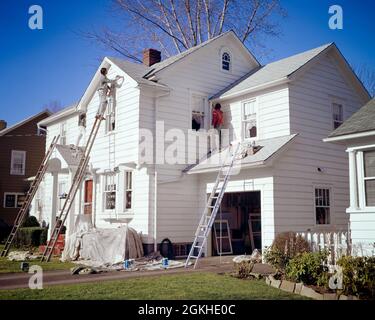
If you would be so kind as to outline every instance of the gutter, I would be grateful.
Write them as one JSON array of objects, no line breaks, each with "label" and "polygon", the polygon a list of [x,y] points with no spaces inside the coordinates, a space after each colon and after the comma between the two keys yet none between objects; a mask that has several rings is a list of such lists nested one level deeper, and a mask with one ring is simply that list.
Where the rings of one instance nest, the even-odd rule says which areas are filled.
[{"label": "gutter", "polygon": [[328,137],[323,139],[323,142],[335,142],[353,139],[371,136],[375,136],[375,130],[371,130],[373,131],[368,131],[356,133],[341,135],[342,136]]}]

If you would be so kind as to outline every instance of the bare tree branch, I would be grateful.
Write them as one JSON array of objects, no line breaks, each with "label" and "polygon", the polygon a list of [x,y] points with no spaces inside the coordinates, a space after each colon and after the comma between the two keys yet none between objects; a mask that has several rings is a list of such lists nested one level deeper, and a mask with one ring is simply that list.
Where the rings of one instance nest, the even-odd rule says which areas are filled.
[{"label": "bare tree branch", "polygon": [[173,55],[203,42],[228,30],[233,29],[239,36],[242,42],[254,49],[262,47],[262,36],[275,36],[279,34],[277,18],[284,16],[279,0],[163,0],[111,0],[114,5],[114,14],[124,25],[116,31],[105,29],[98,31],[91,30],[83,35],[93,41],[98,42],[110,50],[129,59],[140,62],[142,49],[153,46],[160,49],[165,55]]}]

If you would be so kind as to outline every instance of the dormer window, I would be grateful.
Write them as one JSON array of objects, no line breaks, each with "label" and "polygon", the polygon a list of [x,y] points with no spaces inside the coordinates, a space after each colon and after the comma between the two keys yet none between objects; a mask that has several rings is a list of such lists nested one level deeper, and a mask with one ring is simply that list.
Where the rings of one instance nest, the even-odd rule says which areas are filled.
[{"label": "dormer window", "polygon": [[230,71],[231,63],[231,57],[229,53],[227,52],[223,52],[222,57],[222,69],[226,71]]}]

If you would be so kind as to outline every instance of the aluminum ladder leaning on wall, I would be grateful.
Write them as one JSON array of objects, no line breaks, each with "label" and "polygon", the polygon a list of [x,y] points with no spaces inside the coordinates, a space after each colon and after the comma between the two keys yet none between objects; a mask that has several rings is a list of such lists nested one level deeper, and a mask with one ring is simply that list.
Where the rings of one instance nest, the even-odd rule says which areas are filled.
[{"label": "aluminum ladder leaning on wall", "polygon": [[[241,144],[238,142],[236,146],[230,146],[225,157],[218,174],[211,193],[208,199],[196,231],[194,240],[188,256],[185,263],[185,267],[188,267],[191,260],[195,259],[194,266],[195,269],[201,256],[209,235],[222,201],[234,163],[237,157]],[[230,148],[235,149],[232,154]],[[230,160],[228,165],[227,163],[228,157]],[[212,208],[211,214],[208,213]]]},{"label": "aluminum ladder leaning on wall", "polygon": [[46,172],[48,166],[48,162],[57,143],[60,137],[60,135],[54,137],[46,153],[45,154],[40,166],[34,179],[27,193],[24,201],[21,208],[18,213],[11,231],[8,237],[0,257],[4,257],[8,255],[11,246],[19,229],[22,224],[33,199],[37,191],[40,184],[43,179]]}]

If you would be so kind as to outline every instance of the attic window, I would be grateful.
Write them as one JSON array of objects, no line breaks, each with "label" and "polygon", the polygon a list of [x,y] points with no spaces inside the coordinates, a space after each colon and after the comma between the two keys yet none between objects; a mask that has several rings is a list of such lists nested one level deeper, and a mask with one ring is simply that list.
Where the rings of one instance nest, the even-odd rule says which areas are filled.
[{"label": "attic window", "polygon": [[231,58],[230,54],[228,52],[224,52],[222,55],[222,69],[226,71],[229,71],[230,70]]}]

